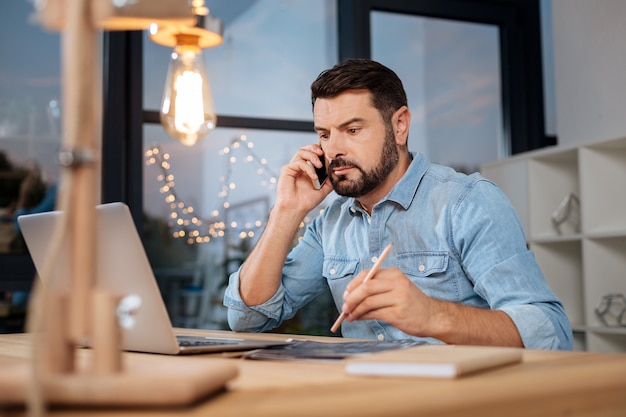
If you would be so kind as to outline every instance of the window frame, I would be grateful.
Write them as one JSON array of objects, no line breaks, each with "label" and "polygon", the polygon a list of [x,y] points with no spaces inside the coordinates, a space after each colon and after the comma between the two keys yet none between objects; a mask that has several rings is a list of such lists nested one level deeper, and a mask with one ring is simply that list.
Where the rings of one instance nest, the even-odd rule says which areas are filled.
[{"label": "window frame", "polygon": [[[375,10],[498,25],[501,35],[504,137],[508,139],[513,154],[556,144],[556,138],[545,135],[540,9],[539,0],[337,0],[338,14],[338,61],[351,57],[370,57],[370,12]],[[143,190],[143,123],[159,123],[158,110],[143,109],[143,40],[141,31],[105,32],[103,36],[103,76],[104,88],[101,202],[123,201],[129,205],[138,230],[142,230]],[[3,269],[0,273],[1,289],[7,291],[30,290],[35,273],[35,269],[29,254],[1,254]],[[278,130],[300,132],[313,132],[313,120],[289,120],[243,117],[235,115],[218,115],[218,127]]]},{"label": "window frame", "polygon": [[503,119],[503,136],[512,155],[556,144],[556,137],[545,135],[542,55],[540,9],[540,1],[514,0],[338,0],[338,19],[339,59],[356,58],[371,58],[371,48],[370,17],[372,11],[381,11],[468,22],[495,25],[499,27],[501,64]]},{"label": "window frame", "polygon": [[[414,14],[422,16],[496,25],[500,28],[503,118],[504,137],[509,141],[510,151],[514,154],[556,144],[556,138],[545,136],[541,42],[540,1],[534,0],[337,0],[338,14],[338,61],[351,57],[370,58],[370,11],[379,11]],[[141,229],[143,140],[142,128],[144,123],[159,123],[159,110],[142,108],[142,70],[142,32],[106,32],[104,45],[105,79],[105,116],[103,152],[102,202],[123,201],[130,205],[137,227]],[[244,117],[233,115],[218,115],[217,127],[313,132],[312,120],[291,120]]]}]

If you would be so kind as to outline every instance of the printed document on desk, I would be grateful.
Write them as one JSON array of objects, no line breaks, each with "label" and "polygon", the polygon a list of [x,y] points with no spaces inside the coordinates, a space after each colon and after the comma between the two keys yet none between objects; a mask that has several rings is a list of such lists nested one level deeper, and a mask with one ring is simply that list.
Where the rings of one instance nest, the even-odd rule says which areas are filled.
[{"label": "printed document on desk", "polygon": [[376,353],[363,357],[347,359],[345,371],[349,374],[358,375],[403,376],[454,378],[467,374],[497,367],[521,362],[523,349],[517,348],[447,345],[434,345],[430,344],[399,350]]},{"label": "printed document on desk", "polygon": [[290,343],[281,345],[268,347],[251,351],[243,355],[244,358],[251,359],[278,360],[336,361],[351,357],[357,357],[377,352],[405,349],[423,344],[426,342],[411,340],[400,340],[380,341],[376,340],[360,341],[353,341],[321,342],[306,340],[294,340]]}]

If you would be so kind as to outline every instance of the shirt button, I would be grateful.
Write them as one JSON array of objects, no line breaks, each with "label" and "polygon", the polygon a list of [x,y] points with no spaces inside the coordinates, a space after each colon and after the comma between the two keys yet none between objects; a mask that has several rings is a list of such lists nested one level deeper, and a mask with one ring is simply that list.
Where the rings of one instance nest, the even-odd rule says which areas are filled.
[{"label": "shirt button", "polygon": [[330,274],[334,275],[336,272],[337,271],[333,268],[331,268],[329,272],[330,272]]},{"label": "shirt button", "polygon": [[425,269],[425,265],[421,264],[422,265],[419,265],[418,269],[420,272],[424,272],[426,268]]},{"label": "shirt button", "polygon": [[378,259],[379,258],[375,256],[371,258],[371,262],[373,263],[377,262]]},{"label": "shirt button", "polygon": [[385,338],[386,337],[382,334],[378,334],[377,338],[379,341],[383,341]]}]

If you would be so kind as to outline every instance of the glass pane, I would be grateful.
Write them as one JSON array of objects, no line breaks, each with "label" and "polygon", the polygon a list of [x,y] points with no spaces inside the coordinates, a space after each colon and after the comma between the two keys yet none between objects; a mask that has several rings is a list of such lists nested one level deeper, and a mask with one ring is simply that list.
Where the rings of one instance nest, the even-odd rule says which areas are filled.
[{"label": "glass pane", "polygon": [[[392,68],[404,82],[412,114],[412,118],[409,146],[411,150],[422,152],[432,162],[448,165],[464,172],[478,171],[480,163],[501,159],[509,154],[503,136],[499,44],[499,30],[497,26],[429,18],[410,15],[384,12],[371,12],[372,58]],[[403,47],[398,47],[398,40],[402,40]]]},{"label": "glass pane", "polygon": [[[308,87],[320,71],[335,64],[337,55],[336,0],[311,1],[305,0],[294,0],[218,1],[207,1],[212,14],[224,22],[224,42],[220,45],[203,51],[217,114],[282,119],[311,119],[310,93]],[[159,109],[169,61],[170,49],[146,40],[144,54],[144,109]]]},{"label": "glass pane", "polygon": [[540,0],[541,24],[542,52],[544,95],[545,131],[546,135],[553,136],[557,136],[556,127],[555,78],[554,57],[552,4],[552,0]]},{"label": "glass pane", "polygon": [[15,227],[14,218],[19,214],[53,209],[56,193],[55,186],[59,173],[56,156],[60,146],[60,34],[44,31],[32,18],[34,11],[32,2],[14,0],[3,4],[0,16],[0,56],[4,57],[0,61],[0,214],[0,253],[15,253],[26,252],[22,241]]},{"label": "glass pane", "polygon": [[[317,142],[315,133],[301,133],[254,130],[216,129],[209,138],[202,140],[192,147],[185,146],[168,137],[159,125],[144,125],[145,158],[144,177],[144,244],[174,325],[186,327],[226,328],[225,310],[221,302],[228,275],[236,269],[247,255],[260,235],[274,200],[276,180],[281,166],[287,163],[300,146]],[[196,305],[192,301],[194,296],[198,298],[204,297],[203,302]]]}]

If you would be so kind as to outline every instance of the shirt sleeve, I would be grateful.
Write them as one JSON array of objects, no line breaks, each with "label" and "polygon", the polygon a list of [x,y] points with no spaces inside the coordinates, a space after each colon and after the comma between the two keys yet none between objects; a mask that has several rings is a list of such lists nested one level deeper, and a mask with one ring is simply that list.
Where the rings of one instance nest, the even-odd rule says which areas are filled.
[{"label": "shirt sleeve", "polygon": [[239,290],[239,276],[241,267],[230,276],[228,285],[225,292],[223,304],[228,308],[227,318],[229,326],[233,331],[250,332],[260,332],[277,327],[282,321],[281,315],[282,307],[282,301],[284,297],[284,289],[281,285],[273,296],[268,300],[262,304],[255,306],[248,306],[241,298]]},{"label": "shirt sleeve", "polygon": [[261,332],[278,327],[282,322],[295,316],[298,310],[308,303],[327,288],[326,280],[322,275],[323,253],[316,228],[318,220],[317,219],[308,225],[304,235],[295,248],[288,255],[283,268],[281,283],[275,294],[264,303],[254,306],[249,306],[242,300],[239,289],[241,267],[229,277],[229,283],[226,289],[223,303],[228,309],[227,317],[229,326],[233,331]]},{"label": "shirt sleeve", "polygon": [[525,347],[535,349],[557,349],[568,350],[572,348],[572,329],[561,302],[550,288],[531,251],[527,248],[525,236],[517,215],[506,196],[492,183],[486,180],[480,180],[465,192],[452,212],[452,225],[453,245],[469,277],[473,282],[476,293],[486,300],[491,309],[504,311],[511,318],[518,330]]}]

